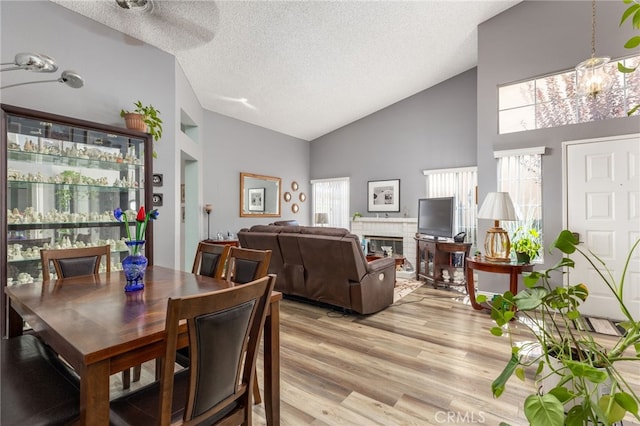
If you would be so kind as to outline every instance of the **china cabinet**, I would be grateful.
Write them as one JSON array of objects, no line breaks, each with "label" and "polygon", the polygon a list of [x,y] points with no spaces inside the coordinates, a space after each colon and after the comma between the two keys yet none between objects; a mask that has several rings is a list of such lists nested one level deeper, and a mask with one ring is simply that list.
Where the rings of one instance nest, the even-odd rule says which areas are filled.
[{"label": "china cabinet", "polygon": [[[4,287],[42,280],[39,250],[43,248],[65,248],[94,246],[107,244],[111,245],[111,271],[121,270],[121,261],[128,253],[124,240],[126,233],[125,226],[114,219],[113,210],[117,207],[127,210],[136,210],[142,205],[151,207],[152,195],[145,187],[145,182],[151,182],[152,148],[150,135],[144,133],[2,104],[0,179],[2,179],[3,194],[0,198],[4,231],[0,237],[0,257],[8,260],[2,263],[1,279]],[[153,264],[153,227],[150,222],[146,235],[145,254]],[[2,291],[2,313],[6,314],[5,295]]]}]

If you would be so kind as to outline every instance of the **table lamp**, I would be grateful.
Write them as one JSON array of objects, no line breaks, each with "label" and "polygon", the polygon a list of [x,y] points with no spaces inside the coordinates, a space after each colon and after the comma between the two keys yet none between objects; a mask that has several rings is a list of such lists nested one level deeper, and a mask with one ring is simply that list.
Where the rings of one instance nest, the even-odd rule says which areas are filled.
[{"label": "table lamp", "polygon": [[513,221],[517,219],[515,208],[510,196],[508,192],[490,192],[487,195],[478,213],[478,219],[489,219],[494,220],[494,226],[487,231],[484,246],[486,259],[492,261],[509,261],[510,245],[510,241],[507,231],[500,227],[500,220]]},{"label": "table lamp", "polygon": [[208,218],[207,239],[208,241],[210,238],[210,213],[211,213],[213,208],[212,204],[205,204],[204,209],[204,210],[207,214]]},{"label": "table lamp", "polygon": [[328,213],[316,213],[315,216],[315,221],[317,225],[319,225],[323,226],[327,224],[328,224]]}]

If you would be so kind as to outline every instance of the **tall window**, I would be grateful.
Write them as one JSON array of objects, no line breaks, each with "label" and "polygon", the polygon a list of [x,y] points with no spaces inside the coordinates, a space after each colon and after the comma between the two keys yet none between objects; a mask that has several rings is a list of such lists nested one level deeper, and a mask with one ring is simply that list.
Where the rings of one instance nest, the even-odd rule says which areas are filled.
[{"label": "tall window", "polygon": [[[581,96],[577,95],[576,71],[572,70],[499,87],[498,91],[499,107],[499,133],[503,134],[528,130],[555,127],[570,124],[581,123],[626,116],[626,112],[640,102],[640,72],[625,74],[618,71],[617,61],[613,61],[605,67],[605,71],[610,74],[614,82],[609,92],[593,96]],[[626,68],[636,68],[640,63],[640,55],[619,60]]]},{"label": "tall window", "polygon": [[349,177],[342,178],[313,180],[311,181],[312,189],[312,209],[314,226],[320,224],[324,225],[324,219],[319,219],[326,217],[328,221],[327,225],[333,227],[350,228],[349,201]]},{"label": "tall window", "polygon": [[[511,237],[518,227],[525,229],[536,229],[542,237],[543,226],[542,219],[542,156],[545,151],[545,147],[535,147],[534,148],[498,151],[494,152],[494,157],[498,159],[498,191],[509,193],[515,205],[519,220],[511,222],[507,221],[500,223]],[[542,250],[537,259],[541,261],[544,259]]]},{"label": "tall window", "polygon": [[465,168],[440,169],[436,170],[423,170],[423,173],[426,177],[426,197],[430,198],[454,196],[456,200],[455,228],[459,233],[463,231],[467,233],[467,240],[475,245],[477,240],[476,194],[477,180],[477,167],[469,167]]}]

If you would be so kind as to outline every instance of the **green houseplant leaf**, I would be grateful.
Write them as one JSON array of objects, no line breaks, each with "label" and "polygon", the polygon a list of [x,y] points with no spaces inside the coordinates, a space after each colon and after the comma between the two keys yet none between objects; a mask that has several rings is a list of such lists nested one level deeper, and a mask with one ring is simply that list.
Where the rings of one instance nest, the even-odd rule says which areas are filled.
[{"label": "green houseplant leaf", "polygon": [[[565,255],[582,256],[594,273],[590,276],[602,281],[615,297],[626,320],[621,323],[626,333],[614,342],[608,342],[606,347],[602,346],[590,330],[581,325],[581,306],[589,297],[588,283],[553,283],[554,278],[563,276],[568,269],[576,267],[576,261],[566,256],[549,269],[523,274],[526,287],[515,296],[509,292],[494,296],[491,302],[491,317],[496,326],[491,328],[491,334],[509,337],[511,344],[511,357],[500,374],[490,386],[495,397],[502,395],[511,376],[525,377],[524,369],[537,365],[536,382],[540,387],[524,401],[525,415],[532,425],[561,425],[610,424],[628,414],[639,420],[640,397],[616,366],[621,362],[640,362],[640,321],[634,318],[622,297],[625,279],[631,261],[638,257],[634,253],[640,246],[640,239],[631,245],[623,267],[616,271],[617,277],[608,269],[605,261],[581,245],[575,234],[564,229],[551,246]],[[528,329],[533,340],[518,341],[518,336],[522,336],[523,329]],[[517,307],[517,317],[506,316],[514,314],[513,307]]]},{"label": "green houseplant leaf", "polygon": [[532,426],[563,426],[564,424],[565,417],[563,404],[553,395],[550,393],[543,395],[534,394],[526,398],[524,406],[525,415]]}]

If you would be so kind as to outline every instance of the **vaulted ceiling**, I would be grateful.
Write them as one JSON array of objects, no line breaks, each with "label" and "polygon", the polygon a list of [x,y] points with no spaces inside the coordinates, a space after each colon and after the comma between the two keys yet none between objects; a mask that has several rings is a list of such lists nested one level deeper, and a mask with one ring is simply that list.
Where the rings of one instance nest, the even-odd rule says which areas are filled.
[{"label": "vaulted ceiling", "polygon": [[477,25],[520,2],[483,0],[469,1],[214,1],[154,0],[151,8],[144,11],[127,10],[118,6],[115,0],[85,0],[79,1],[51,0],[56,3],[174,55],[185,73],[203,108],[305,140],[312,140],[476,66],[477,60]]}]

